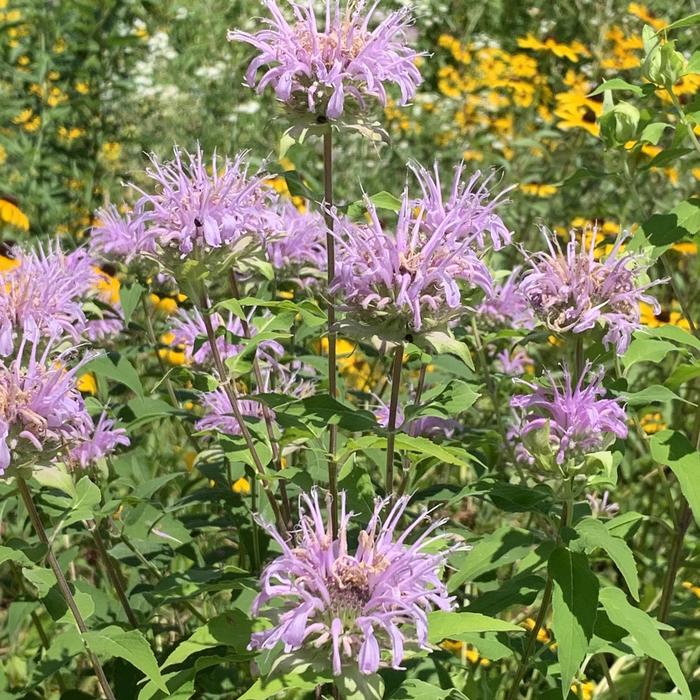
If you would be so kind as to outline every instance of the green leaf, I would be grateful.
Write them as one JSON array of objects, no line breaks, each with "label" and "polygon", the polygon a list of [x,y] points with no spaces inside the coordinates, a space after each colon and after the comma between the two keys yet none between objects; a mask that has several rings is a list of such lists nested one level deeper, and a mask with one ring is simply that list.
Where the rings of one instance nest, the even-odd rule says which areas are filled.
[{"label": "green leaf", "polygon": [[[387,210],[397,213],[400,209],[401,205],[401,200],[392,194],[386,191],[382,191],[366,198],[373,204],[375,208]],[[347,212],[348,217],[354,220],[361,218],[368,209],[366,199],[362,199],[351,203],[348,207]]]},{"label": "green leaf", "polygon": [[653,122],[645,126],[638,140],[646,142],[656,145],[667,128],[671,128],[672,125],[661,122]]},{"label": "green leaf", "polygon": [[680,350],[676,344],[666,341],[658,339],[637,337],[633,339],[628,349],[622,357],[622,362],[626,370],[635,364],[641,362],[651,362],[658,363],[662,361],[668,353]]},{"label": "green leaf", "polygon": [[667,387],[662,385],[651,385],[637,392],[620,392],[619,396],[630,406],[637,406],[644,405],[655,402],[671,401],[675,400],[682,401],[691,405],[695,405],[683,398]]},{"label": "green leaf", "polygon": [[501,566],[515,562],[521,559],[531,551],[535,541],[531,533],[524,530],[518,530],[508,526],[502,526],[495,531],[481,538],[464,557],[464,561],[448,580],[448,588],[451,593],[456,590],[466,581],[472,581],[485,573]]},{"label": "green leaf", "polygon": [[122,286],[120,289],[120,299],[125,325],[128,326],[132,317],[134,311],[139,303],[145,288],[137,283],[135,283],[129,287]]},{"label": "green leaf", "polygon": [[437,686],[418,679],[408,679],[397,689],[389,696],[389,700],[440,700],[460,698],[466,697],[462,693],[455,689],[444,690]]},{"label": "green leaf", "polygon": [[474,371],[474,366],[468,346],[463,342],[458,340],[448,333],[440,331],[433,331],[422,336],[437,353],[446,353],[456,355],[466,364],[468,368]]},{"label": "green leaf", "polygon": [[165,669],[170,666],[182,663],[195,654],[222,645],[231,647],[238,651],[244,652],[250,639],[251,623],[247,616],[240,610],[234,609],[209,620],[204,626],[200,627],[187,639],[179,644],[163,663],[161,668]]},{"label": "green leaf", "polygon": [[140,397],[144,397],[144,391],[138,374],[132,365],[125,356],[118,353],[107,353],[96,358],[87,363],[82,370],[86,373],[91,372],[123,384],[129,388]]},{"label": "green leaf", "polygon": [[575,551],[582,549],[589,554],[599,548],[603,549],[610,557],[622,574],[633,597],[639,602],[639,584],[637,568],[632,551],[622,538],[613,536],[604,523],[594,517],[587,517],[578,522],[575,528],[580,538],[570,543],[571,549]]},{"label": "green leaf", "polygon": [[690,333],[686,330],[678,326],[668,324],[655,328],[649,328],[635,333],[635,338],[642,338],[647,337],[662,338],[674,341],[679,344],[686,345],[694,348],[700,351],[700,339]]},{"label": "green leaf", "polygon": [[660,29],[656,34],[661,34],[669,31],[675,29],[687,27],[700,23],[700,12],[697,12],[680,19]]},{"label": "green leaf", "polygon": [[612,623],[624,629],[644,653],[662,664],[679,690],[684,700],[691,700],[691,693],[680,666],[670,646],[664,639],[657,628],[656,621],[643,611],[631,605],[622,590],[612,587],[600,590],[600,600]]},{"label": "green leaf", "polygon": [[479,632],[505,632],[522,633],[525,629],[505,621],[478,613],[462,612],[433,611],[428,614],[428,638],[429,642],[436,644],[445,639],[460,639],[461,635]]},{"label": "green leaf", "polygon": [[7,561],[11,561],[22,566],[32,567],[33,563],[22,551],[4,546],[0,546],[0,565]]},{"label": "green leaf", "polygon": [[692,55],[687,64],[683,72],[684,75],[700,73],[700,51],[695,51]]},{"label": "green leaf", "polygon": [[318,685],[327,682],[329,679],[318,674],[311,669],[307,668],[306,670],[291,673],[268,680],[258,679],[238,700],[269,700],[281,693],[285,693],[285,698],[289,697],[289,693],[293,690],[312,690]]},{"label": "green leaf", "polygon": [[584,554],[572,552],[560,546],[551,553],[548,568],[553,581],[552,610],[552,626],[558,646],[557,650],[561,672],[561,681],[564,698],[568,695],[571,682],[577,673],[586,654],[593,632],[598,603],[599,580],[591,570]]},{"label": "green leaf", "polygon": [[76,495],[76,491],[72,476],[63,469],[57,466],[39,467],[34,469],[31,476],[41,485],[45,487],[57,490],[72,497]]},{"label": "green leaf", "polygon": [[668,430],[664,430],[653,435],[650,441],[650,448],[652,456],[658,463],[668,466],[673,472],[678,480],[682,492],[689,504],[696,522],[700,526],[700,454],[682,433]]},{"label": "green leaf", "polygon": [[642,88],[636,85],[634,85],[620,78],[615,78],[605,81],[592,92],[588,95],[591,97],[606,91],[611,91],[624,90],[629,91],[637,95],[642,95],[643,93]]},{"label": "green leaf", "polygon": [[446,448],[435,443],[430,439],[418,436],[411,436],[404,433],[397,433],[395,437],[395,443],[396,449],[402,450],[438,459],[446,464],[450,464],[456,466],[464,466],[469,463]]},{"label": "green leaf", "polygon": [[700,364],[692,363],[683,363],[675,367],[675,368],[669,377],[665,380],[665,385],[669,387],[672,391],[676,391],[684,384],[700,376]]},{"label": "green leaf", "polygon": [[144,673],[147,678],[155,683],[159,689],[167,693],[167,688],[159,670],[157,661],[149,644],[141,632],[137,630],[126,631],[113,625],[98,631],[89,631],[82,634],[83,638],[90,649],[99,657],[105,660],[116,657],[124,659]]}]

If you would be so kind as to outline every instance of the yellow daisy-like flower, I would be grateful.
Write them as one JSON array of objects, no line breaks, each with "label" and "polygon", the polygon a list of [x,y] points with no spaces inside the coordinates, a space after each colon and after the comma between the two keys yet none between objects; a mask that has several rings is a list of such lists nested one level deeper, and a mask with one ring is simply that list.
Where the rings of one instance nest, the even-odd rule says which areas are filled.
[{"label": "yellow daisy-like flower", "polygon": [[676,306],[676,302],[671,302],[670,307],[662,307],[661,312],[656,314],[652,306],[644,302],[640,302],[640,319],[642,324],[651,328],[656,328],[668,325],[672,325],[689,331],[689,323],[680,310]]},{"label": "yellow daisy-like flower", "polygon": [[120,143],[114,142],[107,142],[102,145],[101,150],[102,156],[107,160],[113,162],[117,161],[120,157],[122,152],[122,147]]},{"label": "yellow daisy-like flower", "polygon": [[531,183],[522,183],[519,187],[526,194],[543,198],[547,198],[553,196],[557,191],[557,186],[551,184]]},{"label": "yellow daisy-like flower", "polygon": [[692,582],[688,581],[684,581],[681,585],[695,595],[696,597],[700,598],[700,586],[695,586]]},{"label": "yellow daisy-like flower", "polygon": [[646,24],[651,26],[658,31],[669,25],[665,20],[657,18],[643,5],[639,3],[633,2],[628,5],[627,12],[639,18]]},{"label": "yellow daisy-like flower", "polygon": [[183,351],[166,348],[158,348],[158,354],[161,359],[168,364],[174,366],[181,366],[187,363],[186,355]]},{"label": "yellow daisy-like flower", "polygon": [[237,494],[246,495],[251,492],[251,486],[249,482],[245,477],[241,477],[232,484],[232,491]]},{"label": "yellow daisy-like flower", "polygon": [[15,203],[7,199],[0,198],[0,221],[24,231],[29,231],[29,222],[28,218],[19,208]]},{"label": "yellow daisy-like flower", "polygon": [[86,393],[94,396],[97,392],[97,386],[94,374],[90,373],[86,373],[79,376],[76,385],[77,389],[82,393]]},{"label": "yellow daisy-like flower", "polygon": [[650,435],[666,429],[667,425],[663,420],[662,414],[658,412],[645,414],[640,420],[640,424],[645,434]]},{"label": "yellow daisy-like flower", "polygon": [[101,299],[113,306],[119,302],[120,298],[120,289],[121,283],[117,278],[98,268],[93,268],[98,276],[95,286]]},{"label": "yellow daisy-like flower", "polygon": [[571,687],[572,692],[583,700],[592,700],[596,688],[596,684],[588,679],[584,681],[577,681],[572,684]]},{"label": "yellow daisy-like flower", "polygon": [[0,255],[0,274],[16,268],[20,264],[18,260],[2,255]]},{"label": "yellow daisy-like flower", "polygon": [[80,94],[85,95],[89,93],[89,84],[83,81],[79,81],[75,83],[75,90]]},{"label": "yellow daisy-like flower", "polygon": [[155,308],[157,312],[162,313],[165,315],[171,315],[177,312],[178,306],[177,299],[170,297],[161,297],[154,293],[151,293],[149,299]]},{"label": "yellow daisy-like flower", "polygon": [[[537,641],[538,641],[544,644],[549,644],[551,641],[551,637],[549,633],[543,625],[537,632]],[[522,627],[528,630],[533,630],[536,625],[536,621],[532,618],[528,617],[520,623]]]},{"label": "yellow daisy-like flower", "polygon": [[447,639],[440,643],[441,648],[446,650],[461,658],[463,662],[468,661],[474,665],[478,664],[485,667],[489,666],[491,662],[488,658],[482,657],[476,649],[472,645],[462,641]]}]

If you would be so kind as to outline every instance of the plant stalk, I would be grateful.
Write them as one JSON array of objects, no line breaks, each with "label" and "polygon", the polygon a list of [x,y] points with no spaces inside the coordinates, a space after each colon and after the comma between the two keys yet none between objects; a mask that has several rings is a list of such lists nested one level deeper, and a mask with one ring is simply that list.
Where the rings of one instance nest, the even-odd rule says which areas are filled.
[{"label": "plant stalk", "polygon": [[240,409],[239,402],[234,380],[229,377],[227,369],[220,354],[210,314],[211,307],[207,298],[204,294],[201,303],[204,312],[202,316],[215,365],[222,386],[231,405],[233,413],[257,471],[262,480],[262,487],[273,511],[280,532],[284,537],[289,533],[278,503],[270,487],[266,474],[266,469],[256,449],[251,435]]},{"label": "plant stalk", "polygon": [[386,471],[385,488],[388,495],[393,495],[394,467],[394,450],[396,430],[396,422],[400,389],[401,372],[403,359],[403,354],[404,348],[403,343],[398,343],[394,351],[392,366],[392,378],[391,393],[387,429],[388,433],[387,438]]},{"label": "plant stalk", "polygon": [[[59,590],[74,618],[81,635],[88,631],[87,627],[77,606],[65,576],[51,547],[48,537],[25,480],[20,476],[16,476],[17,487],[24,503],[37,536],[47,549],[46,558],[49,565],[56,578]],[[97,657],[86,645],[85,649],[98,681],[107,700],[116,700],[105,674],[102,665]]]},{"label": "plant stalk", "polygon": [[[332,130],[330,125],[323,136],[323,174],[324,188],[323,213],[326,229],[327,275],[327,281],[329,289],[335,277],[335,243],[333,235],[333,219],[330,210],[333,205],[333,181]],[[338,503],[337,464],[335,458],[337,443],[337,433],[338,429],[336,424],[329,424],[328,473],[329,489],[331,500],[331,515],[332,535],[335,540],[338,532]],[[337,399],[336,364],[336,355],[335,306],[330,294],[327,308],[328,322],[328,370],[329,394],[333,399]]]}]

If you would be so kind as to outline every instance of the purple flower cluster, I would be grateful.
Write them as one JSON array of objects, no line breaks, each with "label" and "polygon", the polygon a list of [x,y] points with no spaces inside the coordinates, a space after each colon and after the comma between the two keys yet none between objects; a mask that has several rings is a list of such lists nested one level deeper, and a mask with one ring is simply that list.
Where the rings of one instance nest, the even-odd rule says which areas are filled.
[{"label": "purple flower cluster", "polygon": [[57,354],[52,343],[43,343],[43,349],[39,349],[39,342],[23,336],[14,359],[0,362],[0,476],[13,464],[22,464],[34,461],[40,455],[49,461],[55,452],[67,447],[70,460],[84,466],[113,450],[119,444],[128,445],[129,441],[123,430],[114,429],[112,422],[103,416],[95,427],[76,385],[76,376],[81,367],[81,362],[69,369],[67,362],[74,349]]},{"label": "purple flower cluster", "polygon": [[[407,7],[390,13],[372,31],[368,26],[378,2],[364,16],[365,0],[350,3],[342,11],[339,2],[327,2],[325,16],[319,24],[311,2],[305,6],[289,0],[294,19],[289,22],[276,0],[264,0],[272,18],[263,20],[268,26],[254,34],[240,31],[229,31],[228,40],[250,43],[259,53],[251,62],[246,73],[246,83],[260,92],[271,86],[279,100],[298,112],[307,112],[334,120],[340,118],[346,110],[348,96],[364,111],[367,97],[374,97],[383,105],[387,103],[386,85],[392,83],[400,89],[399,104],[406,104],[414,95],[422,79],[416,64],[418,54],[406,44],[406,31],[413,21]],[[261,68],[266,70],[258,81],[257,74]]]},{"label": "purple flower cluster", "polygon": [[131,185],[141,196],[132,212],[122,218],[114,208],[97,212],[102,224],[93,231],[93,248],[102,255],[123,257],[129,260],[137,254],[157,255],[158,251],[175,251],[181,258],[195,251],[210,251],[225,247],[228,252],[240,248],[239,252],[259,242],[279,229],[279,218],[271,208],[278,196],[264,184],[264,174],[249,175],[246,154],[242,153],[233,159],[213,157],[210,163],[206,162],[200,147],[193,153],[184,152],[175,147],[172,161],[163,162],[154,155],[150,156],[151,166],[145,172],[152,185],[152,192],[147,192],[135,185]]},{"label": "purple flower cluster", "polygon": [[300,212],[291,202],[287,201],[280,206],[281,230],[280,234],[270,239],[266,246],[268,259],[276,270],[295,274],[301,280],[311,280],[314,273],[325,271],[327,263],[325,243],[326,227],[322,216],[317,212]]},{"label": "purple flower cluster", "polygon": [[83,249],[65,254],[58,245],[49,245],[45,250],[40,247],[31,251],[14,251],[19,264],[1,275],[0,294],[0,355],[7,356],[12,353],[17,339],[23,337],[55,339],[66,337],[77,342],[86,329],[87,321],[81,303],[96,278],[92,261]]},{"label": "purple flower cluster", "polygon": [[532,310],[520,287],[520,267],[516,267],[503,282],[494,284],[491,293],[477,306],[476,311],[482,321],[491,328],[533,329],[535,322]]},{"label": "purple flower cluster", "polygon": [[[383,665],[400,668],[407,646],[428,647],[427,613],[436,608],[449,612],[455,605],[439,575],[455,546],[434,547],[446,537],[433,534],[445,521],[434,521],[415,538],[419,526],[428,518],[427,514],[420,516],[400,534],[396,529],[408,506],[408,497],[399,497],[382,523],[381,514],[389,500],[378,501],[366,528],[360,532],[357,548],[351,553],[348,546],[348,530],[354,514],[346,512],[345,493],[340,494],[339,536],[334,540],[324,519],[318,493],[314,490],[310,495],[302,494],[299,509],[299,528],[296,545],[291,547],[271,525],[262,524],[281,549],[281,554],[267,565],[262,575],[262,588],[253,605],[254,614],[264,609],[273,627],[253,634],[250,645],[251,649],[271,649],[281,642],[286,653],[306,649],[326,650],[334,676],[340,675],[348,665],[357,666],[362,674],[373,674]],[[390,649],[389,659],[382,659],[381,649]]]},{"label": "purple flower cluster", "polygon": [[[406,421],[402,406],[397,406],[396,422],[397,430],[404,432],[412,436],[420,436],[432,438],[439,437],[451,438],[455,432],[460,430],[462,426],[458,421],[437,416],[424,416]],[[390,406],[377,397],[379,404],[373,411],[379,425],[386,429],[389,423]]]},{"label": "purple flower cluster", "polygon": [[592,366],[587,363],[581,376],[574,385],[568,367],[563,367],[563,383],[557,383],[551,373],[547,373],[550,386],[546,387],[520,381],[533,390],[531,394],[513,396],[511,403],[518,417],[518,436],[512,435],[527,443],[528,435],[541,431],[548,442],[557,464],[561,466],[572,460],[581,460],[588,454],[602,449],[613,437],[624,438],[628,432],[625,412],[616,399],[602,398],[606,392],[602,386],[603,368],[587,377]]},{"label": "purple flower cluster", "polygon": [[640,302],[647,302],[658,312],[660,308],[655,298],[644,292],[662,280],[646,283],[642,281],[646,271],[641,256],[629,253],[624,254],[620,251],[626,237],[620,237],[604,261],[596,260],[595,253],[596,234],[592,235],[589,249],[584,249],[584,237],[579,241],[573,231],[564,252],[555,236],[545,234],[548,250],[527,256],[531,270],[524,275],[520,288],[538,318],[552,331],[581,333],[599,324],[606,330],[602,341],[606,347],[614,345],[618,354],[624,353],[629,345],[632,333],[640,327]]},{"label": "purple flower cluster", "polygon": [[[370,217],[370,224],[359,224],[335,215],[335,236],[338,242],[338,269],[330,291],[341,296],[344,309],[352,321],[371,327],[381,326],[401,336],[428,330],[445,323],[459,314],[462,308],[460,281],[489,293],[493,290],[490,273],[480,258],[481,248],[487,235],[498,247],[509,240],[507,230],[493,210],[497,202],[487,203],[485,190],[474,191],[473,181],[462,189],[456,181],[447,204],[441,199],[437,169],[434,180],[426,171],[415,168],[424,194],[420,199],[409,198],[408,189],[404,190],[397,222],[392,232],[379,219],[375,206],[367,197],[365,201]],[[455,180],[459,180],[462,170],[459,166]]]}]

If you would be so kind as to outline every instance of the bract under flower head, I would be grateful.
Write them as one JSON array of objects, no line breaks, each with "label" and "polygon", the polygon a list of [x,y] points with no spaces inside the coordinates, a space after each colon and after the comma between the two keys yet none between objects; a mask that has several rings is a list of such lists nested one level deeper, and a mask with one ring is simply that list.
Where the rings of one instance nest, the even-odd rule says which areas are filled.
[{"label": "bract under flower head", "polygon": [[[406,31],[413,21],[407,7],[390,13],[371,31],[369,24],[378,2],[365,13],[366,3],[362,0],[350,3],[341,11],[340,2],[326,1],[325,17],[319,24],[311,2],[306,6],[290,1],[294,19],[289,22],[276,0],[264,0],[272,18],[263,20],[268,26],[253,34],[241,31],[229,31],[228,40],[247,42],[260,51],[247,68],[246,83],[260,92],[271,86],[278,99],[295,111],[335,120],[341,117],[347,109],[348,97],[364,112],[368,96],[375,98],[383,105],[387,104],[386,84],[395,84],[400,90],[399,104],[406,104],[414,95],[422,79],[416,64],[417,53],[406,44]],[[257,73],[262,67],[266,71],[258,81]]]},{"label": "bract under flower head", "polygon": [[419,515],[402,533],[398,531],[399,522],[406,512],[409,497],[400,497],[381,522],[381,514],[390,501],[378,500],[368,524],[360,533],[357,548],[351,553],[348,543],[348,529],[355,514],[346,512],[345,493],[340,494],[339,537],[332,539],[330,526],[324,520],[318,492],[314,489],[310,495],[302,494],[299,507],[299,528],[296,547],[290,546],[270,524],[262,523],[283,552],[263,570],[260,592],[253,604],[253,613],[264,611],[274,626],[252,636],[250,647],[254,649],[271,649],[281,642],[286,652],[313,653],[326,657],[334,675],[340,675],[347,666],[357,667],[362,674],[372,674],[385,665],[400,669],[408,646],[428,648],[427,613],[434,609],[449,611],[454,608],[454,598],[450,597],[440,575],[448,556],[457,547],[445,546],[435,553],[431,545],[446,538],[433,533],[446,521],[431,522],[417,537],[419,526],[428,520],[428,514]]},{"label": "bract under flower head", "polygon": [[539,319],[552,331],[581,333],[599,324],[606,330],[602,341],[606,347],[614,345],[618,354],[624,354],[629,344],[632,333],[640,327],[640,303],[645,302],[653,306],[656,312],[660,311],[657,299],[645,293],[649,288],[665,280],[643,283],[646,271],[641,255],[620,252],[626,236],[620,237],[605,260],[595,260],[595,230],[590,237],[590,247],[586,250],[583,244],[585,233],[578,241],[574,231],[564,251],[556,237],[544,231],[548,251],[532,254],[529,258],[530,270],[522,277],[521,290]]},{"label": "bract under flower head", "polygon": [[603,368],[589,375],[591,364],[587,363],[578,381],[574,384],[568,367],[563,366],[563,380],[560,384],[548,372],[549,386],[545,387],[518,380],[522,384],[531,388],[533,393],[513,396],[510,403],[518,415],[518,434],[510,437],[519,439],[526,443],[528,435],[541,431],[545,434],[543,439],[547,439],[556,463],[561,466],[569,462],[582,462],[588,454],[598,451],[607,445],[614,437],[625,438],[628,432],[625,412],[616,399],[602,398],[606,391],[602,386]]}]

